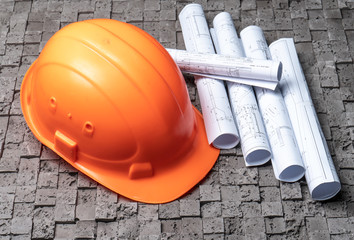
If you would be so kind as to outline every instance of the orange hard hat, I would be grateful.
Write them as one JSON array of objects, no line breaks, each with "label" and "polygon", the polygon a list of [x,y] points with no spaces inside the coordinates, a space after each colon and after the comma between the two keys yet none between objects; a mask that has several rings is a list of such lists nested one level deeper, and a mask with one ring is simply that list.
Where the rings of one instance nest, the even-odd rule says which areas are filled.
[{"label": "orange hard hat", "polygon": [[191,104],[183,77],[177,66],[164,48],[152,37],[142,30],[130,24],[108,19],[95,19],[70,24],[59,31],[48,41],[40,55],[25,75],[21,89],[21,104],[25,119],[35,136],[45,145],[49,147],[77,169],[108,188],[131,199],[149,203],[162,203],[175,200],[196,185],[210,170],[218,157],[219,151],[208,144],[203,122],[201,115]]}]

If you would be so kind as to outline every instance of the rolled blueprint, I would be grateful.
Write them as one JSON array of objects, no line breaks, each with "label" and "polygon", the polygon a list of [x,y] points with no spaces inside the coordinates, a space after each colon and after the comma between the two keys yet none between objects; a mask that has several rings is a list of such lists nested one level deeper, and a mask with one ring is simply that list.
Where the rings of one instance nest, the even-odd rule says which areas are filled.
[{"label": "rolled blueprint", "polygon": [[[195,80],[201,105],[208,139],[209,143],[218,148],[228,149],[236,146],[239,142],[239,138],[236,126],[232,114],[225,87],[223,81],[210,78],[195,76]],[[187,51],[199,53],[215,53],[207,24],[202,7],[198,4],[189,4],[183,8],[179,16],[183,37]]]},{"label": "rolled blueprint", "polygon": [[[273,89],[274,91],[280,79],[282,71],[282,67],[281,62],[269,60],[260,60],[241,57],[202,53],[194,53],[182,50],[172,49],[166,49],[182,71],[196,75],[206,76],[251,85]],[[223,76],[229,77],[224,79]]]},{"label": "rolled blueprint", "polygon": [[303,72],[298,58],[293,40],[288,38],[284,38],[274,42],[270,46],[270,51],[273,59],[282,61],[284,69],[283,76],[280,82],[280,88],[284,98],[295,134],[306,168],[305,176],[313,199],[318,200],[325,200],[334,196],[340,191],[341,185],[334,166],[327,144],[322,132]]},{"label": "rolled blueprint", "polygon": [[[271,153],[264,126],[253,90],[252,86],[237,83],[227,82],[227,86],[229,94],[229,99],[239,132],[241,141],[241,146],[245,161],[246,166],[254,166],[263,164],[269,160],[271,156]],[[229,13],[223,12],[217,15],[213,20],[213,24],[215,32],[214,43],[219,46],[218,53],[221,54],[241,58],[239,57],[244,57],[241,41],[239,39],[231,17]]]},{"label": "rolled blueprint", "polygon": [[[296,139],[285,103],[281,93],[278,88],[274,91],[259,88],[255,88],[255,90],[258,102],[264,121],[272,152],[272,165],[276,178],[282,181],[291,182],[297,181],[304,175],[305,169],[297,143]],[[240,33],[246,56],[259,59],[271,59],[271,57],[268,46],[261,28],[254,26],[250,26],[241,31]]]}]

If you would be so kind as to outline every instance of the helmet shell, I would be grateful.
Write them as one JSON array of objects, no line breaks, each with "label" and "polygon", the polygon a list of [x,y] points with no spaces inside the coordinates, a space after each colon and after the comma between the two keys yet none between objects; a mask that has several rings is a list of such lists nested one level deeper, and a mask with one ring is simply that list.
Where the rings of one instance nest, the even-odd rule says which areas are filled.
[{"label": "helmet shell", "polygon": [[[70,24],[59,31],[48,41],[40,55],[27,72],[21,87],[21,104],[26,121],[36,137],[42,142],[79,170],[109,188],[130,198],[145,202],[163,202],[170,201],[187,191],[205,176],[215,162],[218,155],[217,150],[200,142],[205,132],[199,113],[192,107],[183,77],[177,66],[162,46],[153,38],[142,30],[130,24],[108,19],[95,19]],[[208,170],[188,184],[180,188],[176,194],[162,193],[169,190],[165,183],[159,183],[172,172],[184,165],[186,161],[194,161],[191,155],[198,146],[203,145],[213,156],[207,165]],[[132,189],[136,184],[145,186],[138,189]]]}]

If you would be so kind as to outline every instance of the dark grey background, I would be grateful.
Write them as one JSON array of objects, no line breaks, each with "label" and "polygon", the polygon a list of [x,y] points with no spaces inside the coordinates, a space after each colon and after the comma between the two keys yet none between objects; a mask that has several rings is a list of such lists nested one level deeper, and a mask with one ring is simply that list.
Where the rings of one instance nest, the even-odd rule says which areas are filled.
[{"label": "dark grey background", "polygon": [[[145,30],[167,47],[184,49],[183,39],[177,17],[182,8],[191,1],[167,1],[161,0],[133,1],[124,0],[102,1],[89,0],[71,1],[22,1],[0,0],[0,206],[0,239],[134,239],[274,239],[354,239],[354,86],[353,76],[354,40],[354,2],[342,0],[321,0],[293,1],[289,0],[257,1],[210,1],[202,0],[194,1],[202,4],[209,24],[217,13],[224,11],[230,12],[239,31],[252,23],[262,27],[269,43],[281,37],[293,37],[321,124],[343,187],[341,192],[330,201],[318,202],[311,200],[305,181],[289,184],[281,183],[275,179],[270,165],[254,168],[245,168],[240,148],[221,152],[218,162],[206,178],[187,195],[169,204],[152,205],[133,202],[116,195],[77,172],[51,151],[41,145],[27,128],[21,112],[19,98],[21,81],[25,72],[38,55],[48,39],[62,27],[74,21],[95,18],[111,18],[131,23]],[[199,105],[193,80],[188,76],[187,82],[193,104]]]}]

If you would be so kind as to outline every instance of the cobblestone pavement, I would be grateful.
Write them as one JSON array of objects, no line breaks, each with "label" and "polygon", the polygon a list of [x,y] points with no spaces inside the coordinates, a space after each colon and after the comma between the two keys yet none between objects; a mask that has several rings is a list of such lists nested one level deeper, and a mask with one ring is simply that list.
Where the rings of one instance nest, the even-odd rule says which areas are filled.
[{"label": "cobblestone pavement", "polygon": [[[289,184],[275,180],[270,164],[255,168],[246,168],[240,148],[222,151],[216,165],[204,180],[185,196],[169,204],[151,205],[134,202],[120,197],[84,176],[71,167],[63,160],[36,140],[26,125],[20,107],[20,85],[25,72],[36,58],[48,39],[58,30],[69,23],[90,18],[111,18],[131,23],[145,30],[157,39],[166,47],[185,49],[177,16],[182,8],[191,1],[142,0],[82,0],[78,1],[58,0],[22,1],[0,0],[0,200],[0,239],[142,239],[334,239],[354,239],[354,82],[353,78],[354,40],[354,2],[342,0],[301,0],[245,1],[234,0],[216,1],[197,0],[203,7],[209,23],[217,13],[225,10],[231,14],[239,31],[252,23],[262,27],[269,43],[281,37],[293,37],[304,70],[320,121],[342,184],[342,191],[333,199],[324,203],[311,200],[304,178],[300,182]],[[199,106],[193,81],[186,79],[194,105]]]}]

